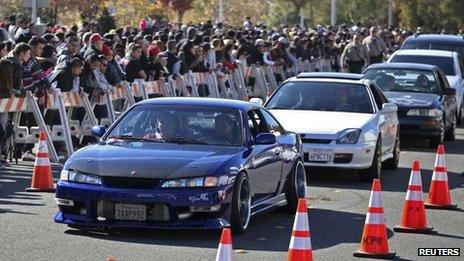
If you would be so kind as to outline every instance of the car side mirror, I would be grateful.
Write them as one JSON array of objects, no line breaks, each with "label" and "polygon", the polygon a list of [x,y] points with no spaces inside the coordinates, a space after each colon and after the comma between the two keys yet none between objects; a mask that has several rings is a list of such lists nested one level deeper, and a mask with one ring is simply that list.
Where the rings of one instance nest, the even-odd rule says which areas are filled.
[{"label": "car side mirror", "polygon": [[263,144],[261,145],[268,144],[274,144],[276,141],[276,136],[274,134],[270,133],[260,133],[256,138],[256,144]]},{"label": "car side mirror", "polygon": [[91,129],[91,131],[92,135],[93,135],[100,138],[105,134],[106,130],[104,126],[98,125],[97,126],[93,126]]},{"label": "car side mirror", "polygon": [[446,95],[451,96],[456,95],[456,89],[452,88],[447,88],[443,89],[443,95]]},{"label": "car side mirror", "polygon": [[263,100],[260,98],[251,98],[249,102],[262,106],[260,105],[263,105]]},{"label": "car side mirror", "polygon": [[392,103],[385,103],[382,105],[382,109],[381,112],[386,113],[398,112],[397,111],[398,109],[396,104]]}]

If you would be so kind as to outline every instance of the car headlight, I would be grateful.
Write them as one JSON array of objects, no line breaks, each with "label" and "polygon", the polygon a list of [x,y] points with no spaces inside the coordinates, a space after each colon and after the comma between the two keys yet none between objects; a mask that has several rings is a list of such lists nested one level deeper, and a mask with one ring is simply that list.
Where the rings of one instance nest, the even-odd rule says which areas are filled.
[{"label": "car headlight", "polygon": [[442,115],[442,111],[438,109],[434,108],[436,109],[412,109],[407,112],[407,115],[410,116],[434,116],[432,117],[440,116]]},{"label": "car headlight", "polygon": [[361,129],[346,129],[340,133],[336,141],[337,144],[356,144],[358,141],[359,137],[361,133]]},{"label": "car headlight", "polygon": [[178,179],[168,180],[164,181],[161,187],[164,188],[182,188],[205,187],[215,187],[230,184],[235,180],[234,177],[226,176],[216,177],[209,176],[205,177],[198,177],[192,178]]},{"label": "car headlight", "polygon": [[101,177],[97,175],[87,174],[82,173],[70,170],[62,170],[60,174],[60,180],[69,181],[80,183],[93,184],[98,185],[102,185],[101,178]]}]

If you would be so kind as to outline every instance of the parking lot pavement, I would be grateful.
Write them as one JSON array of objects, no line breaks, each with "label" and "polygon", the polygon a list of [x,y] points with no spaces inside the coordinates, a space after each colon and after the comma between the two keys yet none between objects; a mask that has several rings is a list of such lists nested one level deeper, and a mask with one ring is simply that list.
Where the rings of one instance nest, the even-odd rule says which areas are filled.
[{"label": "parking lot pavement", "polygon": [[[64,225],[55,224],[52,220],[56,207],[53,201],[54,195],[50,193],[27,193],[23,190],[30,185],[32,163],[22,163],[0,172],[0,260],[104,260],[112,255],[119,260],[210,260],[214,259],[220,235],[219,231],[170,231],[143,229],[94,230],[81,231],[69,228]],[[456,211],[434,210],[427,210],[427,222],[439,233],[435,235],[423,235],[394,233],[392,228],[399,223],[409,178],[411,162],[416,159],[420,160],[422,165],[422,179],[424,191],[428,193],[436,151],[427,148],[425,143],[403,140],[400,165],[397,171],[382,171],[382,194],[390,248],[403,260],[419,260],[417,247],[460,247],[464,252],[464,177],[460,175],[464,168],[464,129],[457,129],[457,140],[445,143],[449,184],[452,200],[462,208]],[[358,182],[356,172],[325,169],[309,169],[308,209],[313,253],[316,260],[353,260],[352,252],[358,249],[370,194],[371,184]],[[249,230],[245,234],[232,236],[236,260],[285,260],[293,224],[293,215],[278,210],[252,218]],[[435,257],[427,260],[459,260],[459,258]],[[59,166],[54,166],[54,179],[59,177]]]}]

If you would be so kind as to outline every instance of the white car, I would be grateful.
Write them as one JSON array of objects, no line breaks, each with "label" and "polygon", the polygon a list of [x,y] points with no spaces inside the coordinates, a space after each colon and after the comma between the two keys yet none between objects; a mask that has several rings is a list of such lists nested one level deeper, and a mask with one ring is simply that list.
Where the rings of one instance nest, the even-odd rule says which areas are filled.
[{"label": "white car", "polygon": [[391,55],[387,62],[390,63],[400,62],[407,63],[416,63],[434,65],[440,68],[445,74],[451,88],[456,90],[457,111],[456,115],[457,121],[459,125],[464,124],[464,106],[463,102],[464,90],[464,65],[457,52],[435,50],[406,49],[402,50],[399,50]]},{"label": "white car", "polygon": [[305,166],[311,166],[359,169],[360,179],[366,181],[380,177],[382,167],[396,169],[399,161],[400,144],[398,128],[397,106],[386,99],[382,92],[374,82],[361,79],[362,75],[337,73],[302,73],[297,77],[289,79],[278,88],[266,103],[265,107],[272,112],[285,129],[300,134],[302,140],[304,153],[304,162]]}]

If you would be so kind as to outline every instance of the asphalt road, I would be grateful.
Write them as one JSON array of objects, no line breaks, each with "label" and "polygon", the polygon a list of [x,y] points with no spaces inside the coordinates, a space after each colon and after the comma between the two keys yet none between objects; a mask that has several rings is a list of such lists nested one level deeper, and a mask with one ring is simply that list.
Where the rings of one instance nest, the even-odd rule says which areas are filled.
[{"label": "asphalt road", "polygon": [[[31,164],[23,163],[4,170],[0,170],[0,260],[104,260],[113,255],[118,260],[214,260],[220,232],[214,231],[169,231],[144,229],[91,231],[80,231],[53,222],[52,218],[57,208],[53,201],[54,195],[45,193],[36,194],[23,192],[30,183],[31,173]],[[308,200],[309,206],[309,219],[312,237],[313,254],[316,260],[353,260],[352,253],[358,248],[369,199],[371,184],[358,182],[354,172],[320,169],[310,171]],[[419,247],[460,247],[462,259],[464,248],[464,211],[427,210],[427,222],[439,233],[435,235],[421,235],[393,233],[392,228],[399,223],[412,160],[417,159],[422,162],[422,178],[424,190],[428,192],[435,156],[434,150],[428,149],[424,143],[403,140],[400,167],[397,171],[384,171],[382,175],[382,196],[387,224],[390,250],[396,252],[402,260],[459,260],[459,258],[419,258],[417,254]],[[285,260],[293,224],[293,216],[279,211],[275,211],[252,218],[249,231],[243,235],[233,236],[233,244],[236,260]],[[452,200],[464,210],[464,177],[460,175],[464,168],[464,129],[458,129],[457,141],[445,143],[449,182]],[[58,178],[59,166],[54,166],[54,178]]]}]

